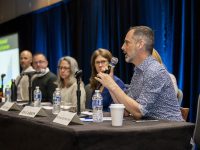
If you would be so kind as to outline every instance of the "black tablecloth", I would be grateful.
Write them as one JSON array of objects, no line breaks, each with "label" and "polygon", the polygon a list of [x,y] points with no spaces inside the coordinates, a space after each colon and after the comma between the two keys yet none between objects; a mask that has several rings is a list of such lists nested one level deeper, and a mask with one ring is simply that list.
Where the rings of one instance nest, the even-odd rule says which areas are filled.
[{"label": "black tablecloth", "polygon": [[10,111],[8,112],[0,111],[0,150],[69,150],[113,150],[111,149],[120,150],[153,150],[157,149],[174,150],[185,150],[190,148],[190,140],[193,134],[194,124],[185,122],[160,121],[148,122],[140,122],[142,123],[135,122],[130,118],[124,118],[124,122],[122,127],[111,127],[111,121],[105,121],[102,123],[86,123],[83,125],[71,125],[65,126],[58,124],[52,122],[55,117],[50,111],[47,111],[49,117],[41,117],[31,118],[19,116],[19,111]]}]

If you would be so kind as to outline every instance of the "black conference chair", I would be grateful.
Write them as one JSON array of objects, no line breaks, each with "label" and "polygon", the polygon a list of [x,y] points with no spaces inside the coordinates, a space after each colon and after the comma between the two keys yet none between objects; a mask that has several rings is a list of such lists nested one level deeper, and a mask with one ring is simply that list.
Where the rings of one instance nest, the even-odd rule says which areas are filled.
[{"label": "black conference chair", "polygon": [[198,148],[199,150],[200,148],[200,93],[199,96],[198,100],[197,104],[198,102],[197,111],[196,122],[194,132],[193,138],[194,142]]},{"label": "black conference chair", "polygon": [[85,105],[86,109],[89,109],[89,105],[92,95],[93,90],[90,88],[90,84],[88,84],[85,86],[86,96],[86,100]]},{"label": "black conference chair", "polygon": [[183,97],[183,93],[181,89],[178,89],[178,91],[177,96],[180,107],[181,113],[184,120],[187,121],[187,119],[189,112],[189,108],[183,107],[181,107],[181,105]]}]

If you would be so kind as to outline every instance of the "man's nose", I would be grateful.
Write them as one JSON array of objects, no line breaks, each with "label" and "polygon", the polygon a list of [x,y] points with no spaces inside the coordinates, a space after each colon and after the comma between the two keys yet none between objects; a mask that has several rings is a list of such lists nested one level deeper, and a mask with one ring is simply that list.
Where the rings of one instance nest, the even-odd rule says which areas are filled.
[{"label": "man's nose", "polygon": [[122,51],[124,51],[124,42],[121,48]]},{"label": "man's nose", "polygon": [[37,63],[36,66],[39,67],[40,67],[40,63]]}]

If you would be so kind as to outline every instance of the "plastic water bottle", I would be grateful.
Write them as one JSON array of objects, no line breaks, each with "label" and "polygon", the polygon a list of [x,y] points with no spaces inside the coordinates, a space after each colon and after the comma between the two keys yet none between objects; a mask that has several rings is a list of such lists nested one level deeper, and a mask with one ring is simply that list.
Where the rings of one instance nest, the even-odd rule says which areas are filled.
[{"label": "plastic water bottle", "polygon": [[3,92],[2,86],[0,89],[0,102],[2,102]]},{"label": "plastic water bottle", "polygon": [[40,91],[39,86],[36,86],[35,90],[34,91],[34,107],[40,107],[41,106],[42,92]]},{"label": "plastic water bottle", "polygon": [[53,94],[53,108],[52,113],[54,114],[58,114],[60,111],[61,97],[61,93],[59,88],[56,88],[56,89]]},{"label": "plastic water bottle", "polygon": [[11,89],[8,84],[5,89],[5,98],[6,102],[11,102]]},{"label": "plastic water bottle", "polygon": [[11,101],[13,102],[17,101],[17,88],[15,82],[14,78],[13,80],[12,78],[11,91]]},{"label": "plastic water bottle", "polygon": [[103,122],[103,98],[99,90],[95,90],[95,92],[93,96],[92,95],[92,100],[93,116],[93,122]]}]

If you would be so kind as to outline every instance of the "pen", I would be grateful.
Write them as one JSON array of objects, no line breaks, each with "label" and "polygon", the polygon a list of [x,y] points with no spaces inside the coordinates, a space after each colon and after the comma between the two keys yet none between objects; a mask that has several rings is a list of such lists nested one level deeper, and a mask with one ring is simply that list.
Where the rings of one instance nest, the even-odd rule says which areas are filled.
[{"label": "pen", "polygon": [[142,122],[149,122],[160,121],[158,120],[136,120],[135,122],[139,123]]}]

